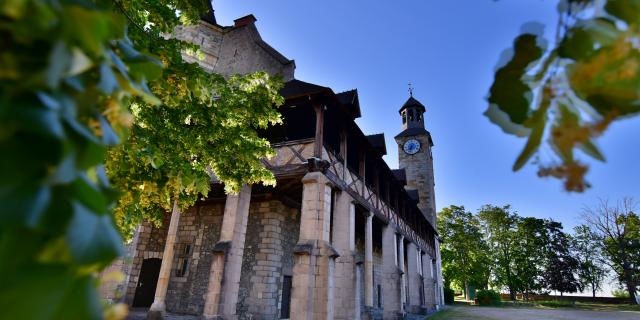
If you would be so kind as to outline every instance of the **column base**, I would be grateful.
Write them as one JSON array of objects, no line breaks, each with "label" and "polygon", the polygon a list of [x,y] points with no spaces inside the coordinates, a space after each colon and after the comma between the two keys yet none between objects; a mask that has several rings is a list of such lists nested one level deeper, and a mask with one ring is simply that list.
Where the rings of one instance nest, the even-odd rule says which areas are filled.
[{"label": "column base", "polygon": [[362,315],[362,319],[367,320],[382,320],[384,315],[383,310],[384,309],[380,308],[369,306],[364,306],[364,311]]},{"label": "column base", "polygon": [[149,310],[147,314],[147,320],[163,320],[164,318],[164,312],[155,310]]},{"label": "column base", "polygon": [[147,320],[161,320],[165,318],[166,308],[165,304],[162,302],[154,302],[151,306],[147,314]]}]

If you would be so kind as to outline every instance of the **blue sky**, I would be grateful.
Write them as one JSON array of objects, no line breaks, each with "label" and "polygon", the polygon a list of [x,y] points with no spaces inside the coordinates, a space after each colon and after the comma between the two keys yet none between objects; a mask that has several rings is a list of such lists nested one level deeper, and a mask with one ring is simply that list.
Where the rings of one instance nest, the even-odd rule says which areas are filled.
[{"label": "blue sky", "polygon": [[640,201],[640,171],[637,166],[639,156],[640,118],[627,120],[614,124],[598,142],[607,157],[607,163],[603,164],[589,160],[591,167],[588,179],[594,186],[583,194],[567,193],[559,180],[537,178],[535,166],[529,165],[515,174],[510,168],[526,141],[505,134],[482,115],[487,106],[485,98],[493,79],[494,68],[502,51],[510,45],[524,23],[535,21],[545,24],[547,37],[551,40],[557,21],[556,0],[475,0],[459,1],[447,0],[397,1],[329,0],[318,1],[300,0],[213,0],[219,24],[232,25],[233,19],[252,13],[258,18],[257,25],[264,39],[287,57],[296,61],[296,78],[333,88],[335,92],[358,88],[363,117],[357,121],[366,134],[385,132],[389,154],[385,157],[392,169],[397,167],[397,149],[392,136],[400,132],[401,120],[397,111],[408,97],[407,83],[411,82],[415,88],[414,95],[427,107],[426,122],[435,142],[436,202],[439,209],[452,204],[463,205],[474,212],[484,204],[511,204],[521,215],[552,218],[563,223],[566,230],[578,224],[582,206],[595,204],[599,198],[619,199],[624,196],[634,196]]}]

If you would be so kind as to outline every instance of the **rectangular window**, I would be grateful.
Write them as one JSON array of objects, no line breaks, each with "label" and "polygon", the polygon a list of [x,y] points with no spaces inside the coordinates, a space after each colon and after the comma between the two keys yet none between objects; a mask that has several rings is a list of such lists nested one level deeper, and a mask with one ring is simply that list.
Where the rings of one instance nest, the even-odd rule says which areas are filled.
[{"label": "rectangular window", "polygon": [[431,278],[435,278],[435,266],[436,262],[435,259],[432,259],[431,270]]},{"label": "rectangular window", "polygon": [[416,251],[417,255],[416,256],[416,267],[419,275],[422,275],[421,260],[421,252],[418,248]]},{"label": "rectangular window", "polygon": [[400,259],[399,252],[400,248],[399,241],[400,241],[399,236],[398,234],[395,234],[394,239],[395,242],[394,249],[395,260],[396,266],[400,266]]},{"label": "rectangular window", "polygon": [[183,277],[186,275],[188,268],[188,258],[178,258],[178,268],[176,271],[176,276],[179,277]]},{"label": "rectangular window", "polygon": [[381,286],[379,283],[377,286],[377,306],[378,308],[382,308],[382,298],[381,300],[382,293]]},{"label": "rectangular window", "polygon": [[333,189],[331,189],[330,206],[329,228],[329,243],[333,244],[333,226],[334,214],[336,202],[336,191]]},{"label": "rectangular window", "polygon": [[189,264],[189,260],[191,253],[192,248],[190,244],[179,244],[177,252],[178,261],[177,268],[175,272],[176,277],[184,277],[187,275]]},{"label": "rectangular window", "polygon": [[292,276],[283,276],[282,293],[282,299],[281,306],[280,319],[290,319],[290,306],[291,296],[292,280]]}]

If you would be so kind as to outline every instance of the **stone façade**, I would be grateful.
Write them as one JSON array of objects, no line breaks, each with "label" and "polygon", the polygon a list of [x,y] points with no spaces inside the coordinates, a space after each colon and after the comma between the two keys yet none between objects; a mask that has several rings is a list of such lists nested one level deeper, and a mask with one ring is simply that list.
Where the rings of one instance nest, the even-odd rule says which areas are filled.
[{"label": "stone fa\u00e7ade", "polygon": [[[433,248],[434,232],[428,225],[419,227],[407,217],[411,212],[400,213],[398,197],[408,206],[415,205],[401,187],[396,196],[396,204],[375,185],[364,181],[365,174],[347,166],[346,153],[328,149],[322,141],[329,138],[316,128],[315,135],[273,145],[278,154],[266,164],[276,175],[279,184],[275,189],[253,186],[248,201],[248,217],[245,224],[241,224],[240,263],[225,258],[223,264],[240,277],[237,284],[222,276],[221,286],[236,286],[230,292],[236,292],[232,309],[217,310],[214,319],[278,319],[286,317],[283,310],[289,308],[289,319],[400,319],[412,312],[422,313],[435,310],[441,303],[437,296],[439,272],[424,272],[438,257]],[[225,75],[262,71],[282,76],[287,81],[291,111],[309,108],[324,95],[333,95],[331,89],[294,80],[295,63],[277,52],[262,40],[255,26],[255,18],[251,15],[236,20],[234,26],[223,27],[209,21],[203,21],[196,25],[177,29],[174,35],[178,38],[199,44],[204,55],[202,60],[184,54],[185,59],[199,63],[207,70]],[[209,319],[206,311],[212,288],[215,255],[219,250],[222,226],[227,216],[224,193],[202,200],[181,215],[176,234],[166,294],[166,312],[192,315]],[[145,260],[163,258],[170,217],[168,213],[161,228],[144,223],[139,229],[129,248],[128,258],[111,268],[124,270],[127,276],[123,291],[123,301],[132,305],[140,284],[142,267]],[[402,239],[404,250],[413,244],[425,258],[422,275],[418,275],[410,254],[401,262],[398,257],[398,239]],[[410,188],[429,181],[418,178],[425,164],[402,159]],[[355,108],[358,112],[346,111],[350,116],[359,115],[357,92],[351,91],[347,102],[331,108]],[[349,140],[366,139],[359,130],[347,134]],[[313,126],[323,109],[314,108],[309,124]],[[302,185],[301,180],[311,174],[324,178]],[[322,188],[325,198],[320,203],[311,188]],[[418,206],[433,205],[433,200],[420,195]],[[315,169],[309,166],[312,162],[323,164]],[[318,226],[324,230],[321,237],[315,230]],[[367,142],[360,142],[358,148],[366,148]],[[332,101],[343,101],[342,93]],[[298,97],[307,95],[302,105]],[[304,307],[291,301],[305,302]],[[287,279],[294,281],[284,288]],[[422,290],[422,300],[416,290]]]}]

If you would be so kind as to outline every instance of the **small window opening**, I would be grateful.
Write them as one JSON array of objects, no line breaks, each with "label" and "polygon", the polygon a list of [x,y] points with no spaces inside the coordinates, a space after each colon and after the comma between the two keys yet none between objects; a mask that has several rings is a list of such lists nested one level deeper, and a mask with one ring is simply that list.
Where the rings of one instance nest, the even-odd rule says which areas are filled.
[{"label": "small window opening", "polygon": [[185,277],[187,274],[189,266],[189,258],[191,254],[191,250],[192,248],[190,244],[183,244],[179,247],[178,252],[178,266],[175,272],[176,277]]},{"label": "small window opening", "polygon": [[290,319],[290,306],[291,298],[292,280],[292,276],[283,276],[282,292],[281,305],[280,315],[280,319]]},{"label": "small window opening", "polygon": [[413,121],[414,119],[414,112],[413,110],[409,110],[409,121]]}]

